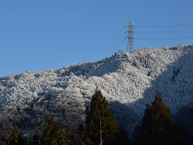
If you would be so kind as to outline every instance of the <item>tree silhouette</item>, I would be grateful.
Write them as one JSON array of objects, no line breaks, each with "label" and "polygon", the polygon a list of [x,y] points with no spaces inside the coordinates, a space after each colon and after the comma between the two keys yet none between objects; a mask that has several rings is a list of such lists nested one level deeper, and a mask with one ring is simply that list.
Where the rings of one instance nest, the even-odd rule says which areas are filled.
[{"label": "tree silhouette", "polygon": [[131,145],[132,143],[132,141],[128,139],[128,134],[126,130],[122,128],[120,128],[118,132],[116,134],[113,140],[107,142],[108,145],[120,145],[118,144],[123,145]]},{"label": "tree silhouette", "polygon": [[78,136],[77,145],[94,145],[94,144],[90,139],[88,136],[88,134],[85,130],[85,129],[82,124],[79,125]]},{"label": "tree silhouette", "polygon": [[[0,145],[6,145],[6,141],[2,141],[1,140]],[[0,129],[0,137],[2,140],[2,134]]]},{"label": "tree silhouette", "polygon": [[43,145],[45,144],[48,145],[68,145],[72,144],[72,143],[69,138],[69,133],[71,132],[66,129],[64,130],[66,131],[61,131],[61,130],[60,126],[54,123],[53,122],[53,118],[51,118],[48,120],[48,125],[46,124],[45,126],[44,124],[43,137]]},{"label": "tree silhouette", "polygon": [[118,132],[118,127],[117,123],[111,113],[108,104],[108,102],[102,94],[101,92],[97,87],[94,94],[92,97],[90,107],[87,108],[85,112],[86,112],[86,118],[87,134],[89,138],[93,143],[94,144],[101,145],[107,140],[112,140],[117,132]]},{"label": "tree silhouette", "polygon": [[176,123],[171,117],[170,112],[170,108],[166,106],[163,102],[161,97],[161,93],[157,92],[154,102],[153,101],[152,106],[148,105],[147,104],[146,109],[144,115],[144,116],[141,121],[140,125],[137,126],[134,131],[133,136],[135,140],[135,144],[140,145],[175,145],[180,145],[191,144],[191,139],[186,133],[183,127],[180,123]]},{"label": "tree silhouette", "polygon": [[7,141],[7,145],[26,145],[27,143],[27,138],[23,136],[23,133],[19,131],[18,127],[16,125],[11,133],[9,137],[8,135]]},{"label": "tree silhouette", "polygon": [[33,139],[34,140],[30,141],[29,145],[41,145],[41,143],[39,138],[36,133],[35,133],[33,137]]}]

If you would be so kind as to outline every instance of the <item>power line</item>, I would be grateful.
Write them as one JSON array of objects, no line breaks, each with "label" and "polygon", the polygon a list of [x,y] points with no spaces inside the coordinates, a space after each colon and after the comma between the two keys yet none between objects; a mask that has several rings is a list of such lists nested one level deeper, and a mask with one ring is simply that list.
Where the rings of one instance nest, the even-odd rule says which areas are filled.
[{"label": "power line", "polygon": [[[151,28],[166,28],[166,27],[170,28],[173,27],[171,28],[178,27],[193,27],[193,24],[191,23],[187,24],[179,24],[163,25],[140,25],[134,27],[138,27],[144,28],[142,27]],[[110,51],[118,48],[115,47],[118,46],[120,43],[117,45],[117,44],[120,40],[121,38],[117,41],[115,43],[113,42],[115,41],[122,32],[125,29],[123,28],[118,34],[104,50],[96,57],[93,61],[97,60],[102,54],[104,54],[105,50],[106,51],[109,50],[108,51],[109,52],[105,53],[105,55],[109,54]],[[167,31],[163,30],[165,31],[138,31],[138,33],[153,34],[172,34],[170,33],[176,34],[191,33],[189,34],[193,33],[193,30],[185,30],[171,31]],[[131,49],[134,48],[133,43],[134,37],[130,34],[133,34],[134,33],[132,29],[134,26],[129,24],[127,24],[128,27],[132,27],[130,29],[125,32],[128,32],[128,38],[127,36],[128,40],[127,51],[131,48]],[[168,39],[166,40],[170,39],[168,40],[174,39],[172,40],[177,39],[187,39],[183,37],[184,38],[179,37],[181,38],[170,38],[172,37],[166,38],[150,38],[144,37],[146,38],[138,38],[142,40],[142,39],[147,40],[149,39],[154,40],[163,40]],[[111,47],[112,48],[108,50],[109,46],[110,47],[113,43],[115,44]],[[127,21],[128,23],[130,22],[128,21]],[[188,38],[190,38],[189,36]]]},{"label": "power line", "polygon": [[119,46],[119,50],[121,50],[126,43],[126,41],[123,43],[122,44],[120,48]]},{"label": "power line", "polygon": [[[107,55],[110,51],[115,49],[115,47],[116,49],[118,45],[119,47],[122,43],[123,44],[124,41],[119,41],[122,39],[124,40],[123,37],[125,34],[123,34],[114,44],[111,48],[105,55]],[[86,75],[87,78],[89,74],[89,77],[91,75],[101,67],[99,65],[95,70],[91,71],[87,74]],[[117,35],[115,39],[111,42],[105,50],[112,44],[113,41],[114,42],[117,37],[118,39],[118,37],[122,32],[124,29],[124,27],[118,35]],[[104,51],[100,54],[100,55],[104,53]],[[108,63],[109,60],[108,59],[106,63]],[[125,43],[124,42],[124,44],[125,44]]]},{"label": "power line", "polygon": [[117,39],[119,35],[123,32],[124,28],[118,33],[118,34],[111,42],[98,56],[92,61],[94,61],[98,59],[109,47],[109,45],[110,47],[112,43]]},{"label": "power line", "polygon": [[[89,74],[89,76],[90,76],[100,68],[100,66],[98,66],[95,70],[91,71],[87,74],[86,75],[87,78]],[[120,44],[119,42],[119,47],[121,43],[122,45],[121,46],[121,49],[124,45],[125,43],[126,45],[126,41],[121,41],[121,42]],[[105,62],[108,63],[109,63],[110,60],[111,62],[111,59],[109,59]],[[116,46],[115,48],[117,48]],[[123,42],[124,42],[124,43],[123,44]]]},{"label": "power line", "polygon": [[178,24],[164,25],[138,25],[134,27],[139,27],[152,28],[164,28],[169,27],[167,28],[172,27],[172,28],[175,27],[193,27],[193,23],[188,23],[190,24]]},{"label": "power line", "polygon": [[[95,60],[100,56],[111,46],[112,46],[105,54],[106,56],[110,51],[114,50],[113,51],[118,48],[122,48],[126,43],[126,41],[120,41],[124,35],[124,33],[115,43],[115,41],[118,37],[123,32],[124,28],[119,32],[119,33],[108,46],[104,49],[100,55],[95,58]],[[163,31],[140,31],[137,33],[154,34],[179,34],[188,33],[192,34],[193,32],[193,30],[182,30],[170,31],[166,31],[166,29]],[[128,26],[129,29],[125,32],[128,32],[128,36],[125,38],[128,38],[127,50],[127,52],[129,48],[131,53],[131,49],[135,48],[134,47],[133,45],[133,41],[135,38],[133,37],[134,31],[132,30],[134,26],[131,24],[134,22],[130,21],[125,20],[129,23],[125,26]],[[137,27],[157,28],[165,28],[184,27],[193,27],[193,24],[176,24],[174,25],[140,25]],[[147,37],[142,38],[144,37],[139,38],[139,40],[176,40],[191,39],[189,38],[193,39],[193,36],[184,36],[182,37],[155,37],[151,38]],[[89,72],[86,76],[86,77],[90,76],[95,72],[102,66],[100,64],[99,66],[94,69],[95,70],[89,71]],[[110,63],[108,62],[112,59],[108,59],[105,63]],[[112,45],[113,43],[113,46]]]},{"label": "power line", "polygon": [[[120,37],[118,41],[116,41],[116,43],[113,45],[113,47],[111,47],[111,49],[105,54],[106,57],[110,51],[114,48],[116,48],[116,46],[118,46],[121,43],[119,41],[122,39],[123,39],[124,34]],[[119,43],[118,42],[119,42]],[[118,44],[117,43],[118,43]]]},{"label": "power line", "polygon": [[[123,44],[126,44],[127,41],[124,41],[124,40],[120,41],[115,47],[114,46],[112,50],[113,52],[116,52],[116,50],[121,50],[119,49],[120,48],[120,46],[123,46]],[[122,48],[122,47],[121,47]]]},{"label": "power line", "polygon": [[[160,28],[159,30],[157,31],[151,31],[153,30],[155,29],[151,29],[152,30],[150,31],[139,31],[136,33],[141,34],[144,36],[146,34],[151,34],[156,37],[139,37],[139,40],[177,40],[192,39],[193,37],[193,36],[189,36],[192,34],[193,34],[193,24],[191,23],[187,24],[180,24],[164,25],[140,25],[137,27],[146,28]],[[170,30],[166,31],[168,30],[165,28],[170,28]],[[176,30],[172,30],[172,28],[176,28]],[[162,27],[164,31],[160,30]],[[189,27],[189,29],[186,29],[186,27]],[[177,37],[173,36],[177,34]],[[191,34],[188,36],[185,34]],[[159,36],[157,35],[155,34],[159,34]],[[151,36],[149,35],[148,35],[146,36]],[[166,37],[163,36],[165,35]],[[151,30],[149,29],[147,29],[149,30]],[[167,33],[167,37],[166,35]],[[159,37],[160,36],[162,37]]]},{"label": "power line", "polygon": [[141,33],[152,34],[156,33],[157,34],[177,34],[181,33],[179,34],[188,33],[193,33],[193,30],[179,30],[177,31],[138,31],[135,33]]},{"label": "power line", "polygon": [[144,40],[178,40],[189,39],[193,39],[193,36],[186,36],[182,37],[156,37],[158,38],[154,37],[150,38],[146,37],[143,37],[137,39]]}]

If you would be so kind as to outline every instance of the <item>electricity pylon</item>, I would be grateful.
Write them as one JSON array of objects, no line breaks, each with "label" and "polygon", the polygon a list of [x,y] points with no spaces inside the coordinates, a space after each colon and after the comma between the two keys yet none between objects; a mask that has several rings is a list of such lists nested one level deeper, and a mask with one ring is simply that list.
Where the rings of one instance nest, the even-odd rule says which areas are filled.
[{"label": "electricity pylon", "polygon": [[127,52],[129,48],[130,49],[130,53],[131,53],[131,49],[134,49],[133,40],[136,38],[133,37],[134,31],[132,30],[134,26],[131,24],[135,22],[133,21],[131,21],[125,20],[129,23],[125,26],[128,26],[128,30],[125,32],[128,32],[128,36],[125,38],[128,38],[127,50]]}]

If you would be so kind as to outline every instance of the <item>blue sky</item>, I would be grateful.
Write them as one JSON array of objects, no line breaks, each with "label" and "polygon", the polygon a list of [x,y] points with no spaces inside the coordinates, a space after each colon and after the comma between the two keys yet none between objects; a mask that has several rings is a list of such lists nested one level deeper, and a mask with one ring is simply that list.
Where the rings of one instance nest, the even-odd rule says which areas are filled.
[{"label": "blue sky", "polygon": [[166,46],[171,47],[180,44],[193,44],[193,12],[192,8],[193,4],[193,0],[106,0],[24,0],[0,0],[0,50],[1,54],[0,59],[0,77],[5,75],[18,74],[25,71],[41,71],[44,69],[55,69],[81,62],[96,61],[110,56],[119,50],[123,50],[126,51],[126,40],[123,39],[127,36],[123,33],[128,29],[123,27],[128,23],[124,20],[130,20],[135,21],[134,25],[135,37],[134,45],[135,49],[140,49],[146,47],[159,47]]}]

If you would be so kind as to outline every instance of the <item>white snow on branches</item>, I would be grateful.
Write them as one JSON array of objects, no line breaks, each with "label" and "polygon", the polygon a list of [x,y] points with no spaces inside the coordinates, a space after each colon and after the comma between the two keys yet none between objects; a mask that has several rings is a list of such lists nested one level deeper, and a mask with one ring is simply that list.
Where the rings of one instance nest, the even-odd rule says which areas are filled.
[{"label": "white snow on branches", "polygon": [[63,67],[63,69],[51,70],[44,70],[41,72],[24,72],[19,75],[15,75],[5,76],[0,78],[0,123],[2,130],[10,129],[7,124],[13,123],[17,125],[21,124],[31,129],[38,130],[37,126],[42,126],[47,123],[47,119],[52,116],[56,121],[65,127],[73,128],[76,130],[79,124],[84,122],[85,117],[84,112],[86,106],[88,105],[97,85],[99,89],[101,89],[103,94],[109,102],[110,108],[118,123],[122,125],[129,130],[133,130],[134,126],[138,123],[143,116],[146,104],[151,104],[157,91],[161,92],[164,103],[171,109],[171,114],[175,115],[182,105],[186,105],[193,100],[193,45],[184,45],[180,45],[172,48],[164,47],[158,49],[154,48],[150,48],[138,49],[131,53],[127,53],[120,51],[117,55],[116,53],[111,57],[95,62],[86,62]]}]

